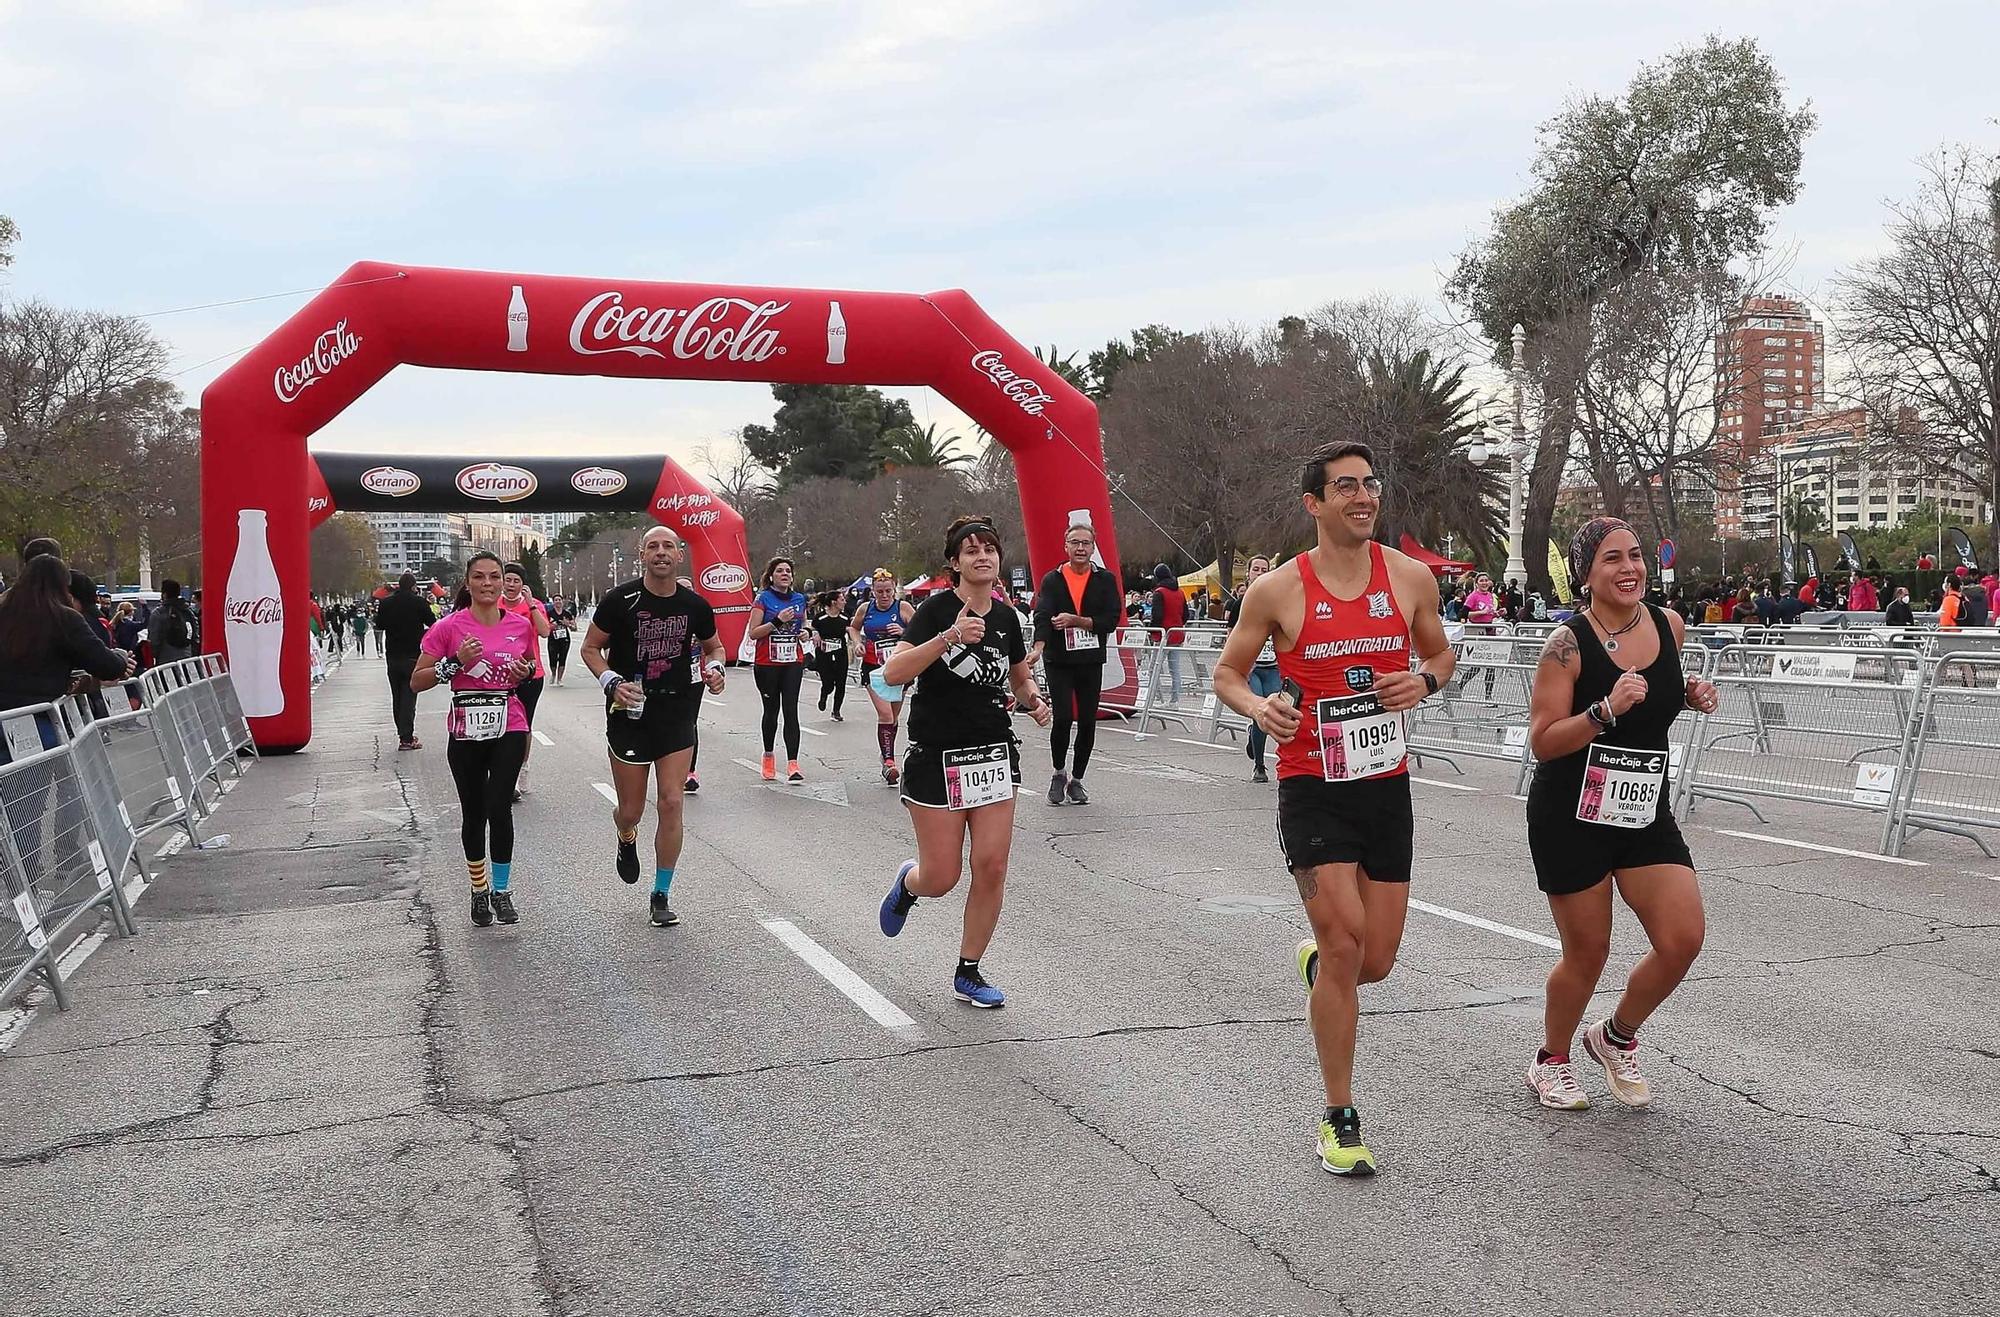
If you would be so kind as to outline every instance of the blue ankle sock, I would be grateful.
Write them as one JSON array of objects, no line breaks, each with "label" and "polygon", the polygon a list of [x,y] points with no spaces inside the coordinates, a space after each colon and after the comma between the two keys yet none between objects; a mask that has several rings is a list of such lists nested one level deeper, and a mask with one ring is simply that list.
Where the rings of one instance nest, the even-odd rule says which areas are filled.
[{"label": "blue ankle sock", "polygon": [[503,893],[508,892],[511,868],[511,862],[495,862],[490,865],[492,891],[496,893]]},{"label": "blue ankle sock", "polygon": [[654,886],[654,891],[663,894],[668,893],[675,872],[673,868],[656,868]]}]

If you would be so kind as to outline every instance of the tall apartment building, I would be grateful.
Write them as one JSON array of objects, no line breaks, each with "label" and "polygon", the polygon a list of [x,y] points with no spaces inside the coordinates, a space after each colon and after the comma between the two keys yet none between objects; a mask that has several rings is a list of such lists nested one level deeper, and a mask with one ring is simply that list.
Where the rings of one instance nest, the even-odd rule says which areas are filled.
[{"label": "tall apartment building", "polygon": [[392,579],[407,571],[422,575],[426,563],[438,558],[451,562],[461,562],[471,551],[472,535],[468,517],[464,514],[443,513],[390,512],[364,514],[375,536],[379,562],[385,576]]},{"label": "tall apartment building", "polygon": [[1780,297],[1745,297],[1715,339],[1717,391],[1719,410],[1716,444],[1716,523],[1718,535],[1728,540],[1746,534],[1741,476],[1771,444],[1777,428],[1805,421],[1823,402],[1825,329],[1803,303]]},{"label": "tall apartment building", "polygon": [[1861,408],[1850,408],[1826,413],[1773,430],[1765,447],[1741,475],[1742,532],[1756,538],[1771,538],[1781,531],[1780,510],[1804,501],[1822,512],[1828,532],[1891,529],[1901,526],[1922,502],[1936,504],[1948,521],[1976,524],[1990,515],[1980,483],[1969,473],[1950,474],[1922,468],[1916,461],[1898,461],[1867,444],[1868,418]]}]

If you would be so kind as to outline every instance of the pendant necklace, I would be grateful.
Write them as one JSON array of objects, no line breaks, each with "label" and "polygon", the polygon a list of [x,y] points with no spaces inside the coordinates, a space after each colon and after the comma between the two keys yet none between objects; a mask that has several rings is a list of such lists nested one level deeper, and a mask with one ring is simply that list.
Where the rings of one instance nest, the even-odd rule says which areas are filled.
[{"label": "pendant necklace", "polygon": [[1634,629],[1644,615],[1643,607],[1635,611],[1632,620],[1616,631],[1611,631],[1603,627],[1602,621],[1594,618],[1605,634],[1603,646],[1608,653],[1615,653],[1620,647],[1617,637],[1628,633]]}]

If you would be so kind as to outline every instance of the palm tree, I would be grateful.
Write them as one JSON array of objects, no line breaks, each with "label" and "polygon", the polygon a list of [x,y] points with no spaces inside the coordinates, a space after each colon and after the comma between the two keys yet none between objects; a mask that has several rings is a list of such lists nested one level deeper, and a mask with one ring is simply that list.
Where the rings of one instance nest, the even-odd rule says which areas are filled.
[{"label": "palm tree", "polygon": [[1472,464],[1464,442],[1479,431],[1472,390],[1464,384],[1464,365],[1448,369],[1425,349],[1408,355],[1371,353],[1362,376],[1363,408],[1369,440],[1375,451],[1377,472],[1386,485],[1378,536],[1394,546],[1405,532],[1433,550],[1449,534],[1459,542],[1488,551],[1502,539],[1505,498],[1501,471]]},{"label": "palm tree", "polygon": [[876,456],[886,470],[902,469],[954,469],[973,462],[973,456],[960,450],[963,439],[954,434],[940,436],[934,423],[920,428],[910,426],[889,432],[877,445]]},{"label": "palm tree", "polygon": [[1087,396],[1096,397],[1092,375],[1087,365],[1078,363],[1075,352],[1059,355],[1057,347],[1052,344],[1045,349],[1033,349],[1034,356],[1051,372]]}]

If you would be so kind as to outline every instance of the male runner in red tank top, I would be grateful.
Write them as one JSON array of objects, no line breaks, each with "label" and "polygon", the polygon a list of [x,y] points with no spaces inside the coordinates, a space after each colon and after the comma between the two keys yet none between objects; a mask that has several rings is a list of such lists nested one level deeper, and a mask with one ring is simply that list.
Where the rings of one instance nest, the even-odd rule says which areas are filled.
[{"label": "male runner in red tank top", "polygon": [[[1351,1087],[1360,984],[1381,981],[1392,968],[1404,928],[1413,850],[1413,815],[1404,752],[1404,714],[1450,679],[1455,662],[1441,623],[1437,582],[1423,565],[1373,541],[1383,495],[1368,446],[1338,441],[1316,449],[1302,471],[1303,506],[1317,526],[1317,546],[1259,579],[1248,591],[1215,671],[1214,690],[1229,707],[1251,719],[1279,744],[1278,829],[1286,863],[1296,880],[1315,938],[1300,946],[1299,965],[1310,986],[1309,1015],[1325,1085],[1327,1108],[1318,1139],[1322,1165],[1337,1175],[1373,1175],[1376,1162],[1362,1140]],[[1261,697],[1251,691],[1247,675],[1267,637],[1275,643],[1284,690]]]}]

